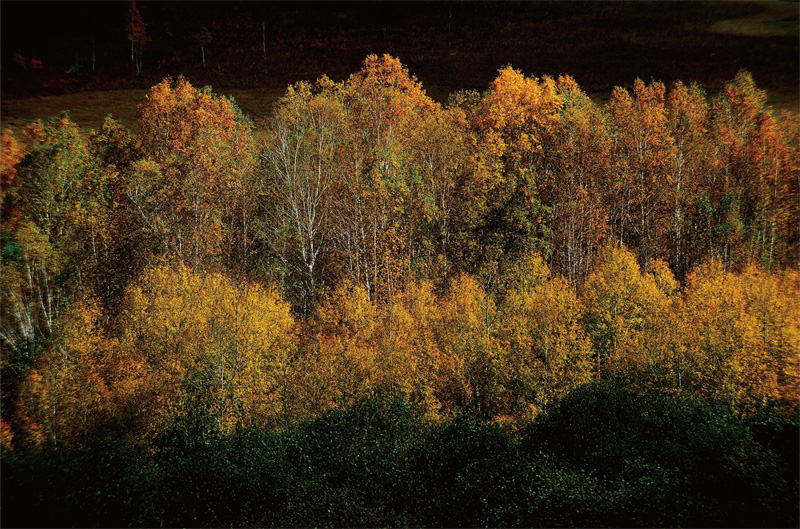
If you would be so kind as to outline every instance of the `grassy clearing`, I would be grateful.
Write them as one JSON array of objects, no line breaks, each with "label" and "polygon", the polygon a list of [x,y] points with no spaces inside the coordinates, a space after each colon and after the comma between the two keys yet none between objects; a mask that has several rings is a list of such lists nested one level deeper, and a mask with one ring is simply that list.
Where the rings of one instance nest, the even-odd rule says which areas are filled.
[{"label": "grassy clearing", "polygon": [[[6,99],[2,100],[2,129],[9,128],[18,137],[27,125],[36,120],[59,115],[61,111],[68,110],[73,121],[78,124],[83,135],[87,137],[91,130],[99,128],[108,114],[134,131],[138,126],[138,105],[144,101],[148,91],[140,89],[120,90],[92,91],[56,96],[45,96],[32,98]],[[273,89],[251,89],[223,88],[214,90],[217,94],[232,96],[242,110],[256,121],[269,113],[275,101],[283,95],[283,90]]]},{"label": "grassy clearing", "polygon": [[[30,56],[34,41],[25,30],[25,13],[3,10],[10,23],[3,36],[2,127],[18,132],[34,119],[50,117],[67,108],[84,132],[99,126],[108,113],[135,129],[137,108],[148,88],[168,75],[184,74],[196,86],[211,84],[217,93],[234,96],[242,109],[258,121],[292,81],[313,80],[324,73],[339,81],[357,70],[368,53],[388,53],[400,58],[421,81],[432,99],[445,103],[449,94],[462,88],[484,90],[504,65],[510,64],[531,76],[570,74],[597,103],[605,102],[615,85],[630,87],[637,77],[645,80],[701,82],[712,95],[741,68],[751,71],[759,85],[767,90],[774,109],[799,110],[798,2],[612,2],[456,3],[393,3],[379,10],[356,5],[227,3],[208,2],[188,14],[183,3],[168,3],[146,13],[153,39],[146,53],[145,73],[137,77],[125,59],[122,14],[108,14],[103,21],[110,36],[98,40],[98,73],[90,75],[87,62],[82,75],[63,74],[81,49],[87,58],[87,38],[60,26],[37,38],[35,55],[44,61],[44,70],[16,69],[10,55],[17,49]],[[203,69],[199,52],[191,36],[200,23],[212,24],[217,35],[207,51],[208,67]],[[262,50],[262,20],[267,21],[266,54]]]},{"label": "grassy clearing", "polygon": [[743,17],[719,21],[715,23],[708,29],[712,32],[730,35],[761,37],[796,37],[800,34],[799,7],[796,1],[788,2],[763,2],[763,12]]}]

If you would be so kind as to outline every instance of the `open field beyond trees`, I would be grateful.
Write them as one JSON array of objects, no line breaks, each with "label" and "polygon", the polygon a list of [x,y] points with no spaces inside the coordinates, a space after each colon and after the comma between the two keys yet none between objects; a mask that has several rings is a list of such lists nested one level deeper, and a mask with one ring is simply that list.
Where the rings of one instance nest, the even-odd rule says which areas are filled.
[{"label": "open field beyond trees", "polygon": [[[300,80],[315,80],[322,74],[341,81],[370,53],[388,53],[400,58],[420,80],[433,100],[445,103],[450,93],[463,89],[485,90],[500,68],[508,64],[532,76],[570,74],[595,101],[607,101],[614,86],[631,87],[636,78],[672,83],[697,81],[713,93],[743,68],[751,72],[775,108],[797,110],[800,104],[798,66],[798,11],[796,2],[600,2],[462,3],[428,2],[377,4],[280,3],[144,2],[140,8],[152,40],[144,49],[143,73],[136,75],[125,33],[125,2],[72,2],[68,5],[8,1],[3,4],[2,93],[2,126],[18,132],[30,121],[70,110],[81,129],[98,128],[108,113],[130,127],[136,125],[136,110],[146,90],[166,76],[184,75],[196,86],[211,85],[221,95],[234,96],[244,111],[257,120],[266,115],[288,85]],[[204,68],[196,35],[203,26],[212,32]],[[56,23],[43,23],[33,12],[46,5]],[[41,60],[41,69],[31,66],[32,59]],[[96,59],[92,70],[92,45]]]}]

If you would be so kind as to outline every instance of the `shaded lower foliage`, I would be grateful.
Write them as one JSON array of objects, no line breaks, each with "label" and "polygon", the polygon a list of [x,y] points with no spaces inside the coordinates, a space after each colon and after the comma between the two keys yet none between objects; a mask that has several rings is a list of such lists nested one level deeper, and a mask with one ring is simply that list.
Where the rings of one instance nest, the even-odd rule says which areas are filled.
[{"label": "shaded lower foliage", "polygon": [[338,409],[286,431],[271,433],[249,427],[224,436],[203,406],[192,407],[147,449],[109,437],[75,452],[61,449],[20,454],[5,453],[2,462],[2,521],[5,526],[671,526],[797,526],[797,421],[764,408],[759,414],[743,419],[693,398],[635,391],[613,381],[586,385],[569,394],[519,433],[465,416],[432,426],[401,399],[374,396],[349,409]]},{"label": "shaded lower foliage", "polygon": [[253,430],[243,430],[227,437],[220,432],[214,419],[204,406],[196,405],[178,419],[174,425],[156,439],[155,470],[158,492],[153,510],[159,516],[152,524],[172,527],[223,526],[229,525],[250,526],[269,524],[272,520],[263,517],[275,511],[285,501],[285,483],[278,481],[282,473],[278,471],[280,458],[277,452],[278,443],[274,434]]},{"label": "shaded lower foliage", "polygon": [[[685,396],[671,396],[656,391],[639,392],[617,381],[585,385],[565,397],[542,418],[530,425],[522,443],[529,450],[541,450],[588,472],[601,483],[611,501],[599,519],[612,526],[721,526],[736,527],[797,526],[798,514],[797,420],[784,418],[766,408],[762,410],[758,434],[752,429],[753,423],[705,401]],[[785,440],[792,436],[795,442],[793,446]]]},{"label": "shaded lower foliage", "polygon": [[406,524],[400,490],[404,480],[404,455],[422,429],[419,419],[402,400],[370,398],[352,409],[337,409],[288,433],[283,437],[284,463],[290,481],[288,489],[289,497],[279,525],[304,526],[313,525],[336,526],[389,526]]},{"label": "shaded lower foliage", "polygon": [[7,453],[2,458],[2,526],[9,527],[104,527],[150,525],[159,518],[153,510],[158,504],[156,475],[151,463],[140,449],[112,436],[99,440],[79,450],[68,451],[61,449],[34,452],[23,456]]},{"label": "shaded lower foliage", "polygon": [[405,506],[411,525],[472,527],[483,526],[564,526],[596,525],[602,496],[597,481],[580,470],[546,454],[526,452],[514,436],[497,425],[484,423],[469,417],[460,417],[449,423],[434,428],[409,450],[406,471],[407,481]]}]

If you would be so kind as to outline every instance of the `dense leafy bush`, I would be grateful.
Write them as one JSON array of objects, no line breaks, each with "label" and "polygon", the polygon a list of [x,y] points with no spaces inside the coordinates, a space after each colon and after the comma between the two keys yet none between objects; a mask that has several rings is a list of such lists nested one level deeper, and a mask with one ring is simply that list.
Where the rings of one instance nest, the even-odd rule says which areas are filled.
[{"label": "dense leafy bush", "polygon": [[79,450],[52,449],[24,455],[4,453],[2,460],[2,524],[6,527],[81,527],[111,527],[123,525],[148,525],[157,520],[152,510],[156,504],[155,472],[142,451],[125,443],[119,439],[108,437],[97,441]]},{"label": "dense leafy bush", "polygon": [[335,409],[318,418],[282,432],[269,432],[250,427],[223,435],[203,407],[192,407],[148,448],[108,437],[79,450],[54,449],[26,454],[7,453],[3,458],[3,523],[8,526],[467,526],[796,526],[798,480],[796,458],[797,421],[766,409],[746,420],[694,398],[636,391],[614,381],[587,385],[573,391],[519,433],[465,416],[431,426],[401,398],[371,397],[348,409]]},{"label": "dense leafy bush", "polygon": [[[542,418],[530,426],[523,443],[529,450],[541,450],[585,470],[601,482],[613,501],[600,519],[613,526],[661,526],[666,525],[711,526],[788,526],[797,524],[797,465],[790,466],[797,456],[797,448],[776,441],[792,429],[797,440],[797,422],[779,420],[774,412],[762,412],[774,422],[760,421],[761,433],[754,436],[752,423],[704,401],[686,396],[672,396],[657,392],[638,392],[617,381],[587,385],[568,395]],[[777,440],[771,444],[762,441],[773,437]]]}]

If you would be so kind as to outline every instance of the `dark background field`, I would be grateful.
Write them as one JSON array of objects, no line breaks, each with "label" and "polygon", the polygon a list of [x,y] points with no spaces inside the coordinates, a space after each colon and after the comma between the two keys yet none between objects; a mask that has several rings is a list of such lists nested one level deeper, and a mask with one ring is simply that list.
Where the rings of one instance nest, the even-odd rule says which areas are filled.
[{"label": "dark background field", "polygon": [[[596,101],[606,100],[614,86],[630,86],[637,77],[644,80],[701,82],[712,95],[741,68],[750,70],[775,107],[797,110],[799,98],[798,2],[219,2],[137,2],[152,40],[144,49],[144,72],[136,74],[124,25],[129,2],[24,2],[4,0],[1,5],[2,126],[16,130],[32,120],[68,109],[82,128],[97,127],[108,112],[130,125],[147,88],[169,75],[185,74],[194,85],[211,84],[217,92],[235,96],[241,107],[256,118],[267,113],[272,102],[283,93],[287,84],[326,74],[337,82],[359,69],[361,61],[370,53],[388,53],[401,58],[434,99],[444,101],[456,89],[485,89],[502,66],[509,64],[532,76],[570,74]],[[197,33],[205,26],[211,34],[204,68]]]}]

